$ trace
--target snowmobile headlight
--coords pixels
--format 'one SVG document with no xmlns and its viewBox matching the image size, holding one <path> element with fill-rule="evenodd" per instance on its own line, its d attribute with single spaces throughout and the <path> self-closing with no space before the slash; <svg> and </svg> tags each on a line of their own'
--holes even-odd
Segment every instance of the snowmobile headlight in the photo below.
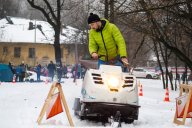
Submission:
<svg viewBox="0 0 192 128">
<path fill-rule="evenodd" d="M 115 77 L 109 77 L 108 82 L 107 80 L 108 86 L 112 89 L 117 89 L 119 86 L 119 79 Z"/>
</svg>

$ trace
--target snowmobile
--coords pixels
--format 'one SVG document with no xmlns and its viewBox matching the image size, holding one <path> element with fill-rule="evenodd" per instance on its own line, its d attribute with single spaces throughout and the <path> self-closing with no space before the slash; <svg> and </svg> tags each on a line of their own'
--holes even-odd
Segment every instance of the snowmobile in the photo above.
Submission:
<svg viewBox="0 0 192 128">
<path fill-rule="evenodd" d="M 85 75 L 83 82 L 81 93 L 81 97 L 79 98 L 75 98 L 74 107 L 74 113 L 81 119 L 95 120 L 104 123 L 115 121 L 120 123 L 120 122 L 131 123 L 135 120 L 139 119 L 138 118 L 139 111 L 138 98 L 138 89 L 136 81 L 136 77 L 128 73 L 122 72 L 122 68 L 120 66 L 104 65 L 100 65 L 100 69 L 88 69 Z"/>
</svg>

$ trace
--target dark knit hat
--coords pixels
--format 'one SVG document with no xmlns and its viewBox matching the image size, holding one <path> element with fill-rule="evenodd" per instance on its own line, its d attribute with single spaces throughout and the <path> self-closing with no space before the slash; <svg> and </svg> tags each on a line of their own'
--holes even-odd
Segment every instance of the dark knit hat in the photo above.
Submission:
<svg viewBox="0 0 192 128">
<path fill-rule="evenodd" d="M 88 18 L 88 24 L 93 23 L 99 21 L 100 21 L 100 19 L 98 15 L 96 14 L 90 13 L 90 16 Z"/>
</svg>

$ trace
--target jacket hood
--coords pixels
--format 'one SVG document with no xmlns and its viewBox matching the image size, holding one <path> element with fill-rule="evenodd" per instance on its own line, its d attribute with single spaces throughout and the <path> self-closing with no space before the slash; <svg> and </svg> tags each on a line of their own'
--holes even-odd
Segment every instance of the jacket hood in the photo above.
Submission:
<svg viewBox="0 0 192 128">
<path fill-rule="evenodd" d="M 107 28 L 105 27 L 109 25 L 109 21 L 108 20 L 103 18 L 104 19 L 100 19 L 106 21 L 106 23 L 103 29 Z"/>
</svg>

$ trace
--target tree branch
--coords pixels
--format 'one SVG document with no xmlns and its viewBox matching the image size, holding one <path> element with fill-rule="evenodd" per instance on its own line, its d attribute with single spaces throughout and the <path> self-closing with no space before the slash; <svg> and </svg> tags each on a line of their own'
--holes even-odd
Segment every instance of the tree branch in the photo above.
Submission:
<svg viewBox="0 0 192 128">
<path fill-rule="evenodd" d="M 164 6 L 153 7 L 151 8 L 147 8 L 147 10 L 145 9 L 141 9 L 128 12 L 123 12 L 125 13 L 121 12 L 123 13 L 116 13 L 120 16 L 122 16 L 135 13 L 143 12 L 157 10 L 164 9 L 177 6 L 180 5 L 187 4 L 187 2 L 179 2 L 177 3 L 176 3 Z"/>
<path fill-rule="evenodd" d="M 56 25 L 51 19 L 49 16 L 49 15 L 43 8 L 36 5 L 35 6 L 34 0 L 27 0 L 28 2 L 31 6 L 32 7 L 42 12 L 43 14 L 47 19 L 47 20 L 53 27 L 54 29 L 56 26 Z"/>
<path fill-rule="evenodd" d="M 54 20 L 57 21 L 57 19 L 54 13 L 54 11 L 50 5 L 50 4 L 47 0 L 43 0 L 47 6 Z"/>
</svg>

